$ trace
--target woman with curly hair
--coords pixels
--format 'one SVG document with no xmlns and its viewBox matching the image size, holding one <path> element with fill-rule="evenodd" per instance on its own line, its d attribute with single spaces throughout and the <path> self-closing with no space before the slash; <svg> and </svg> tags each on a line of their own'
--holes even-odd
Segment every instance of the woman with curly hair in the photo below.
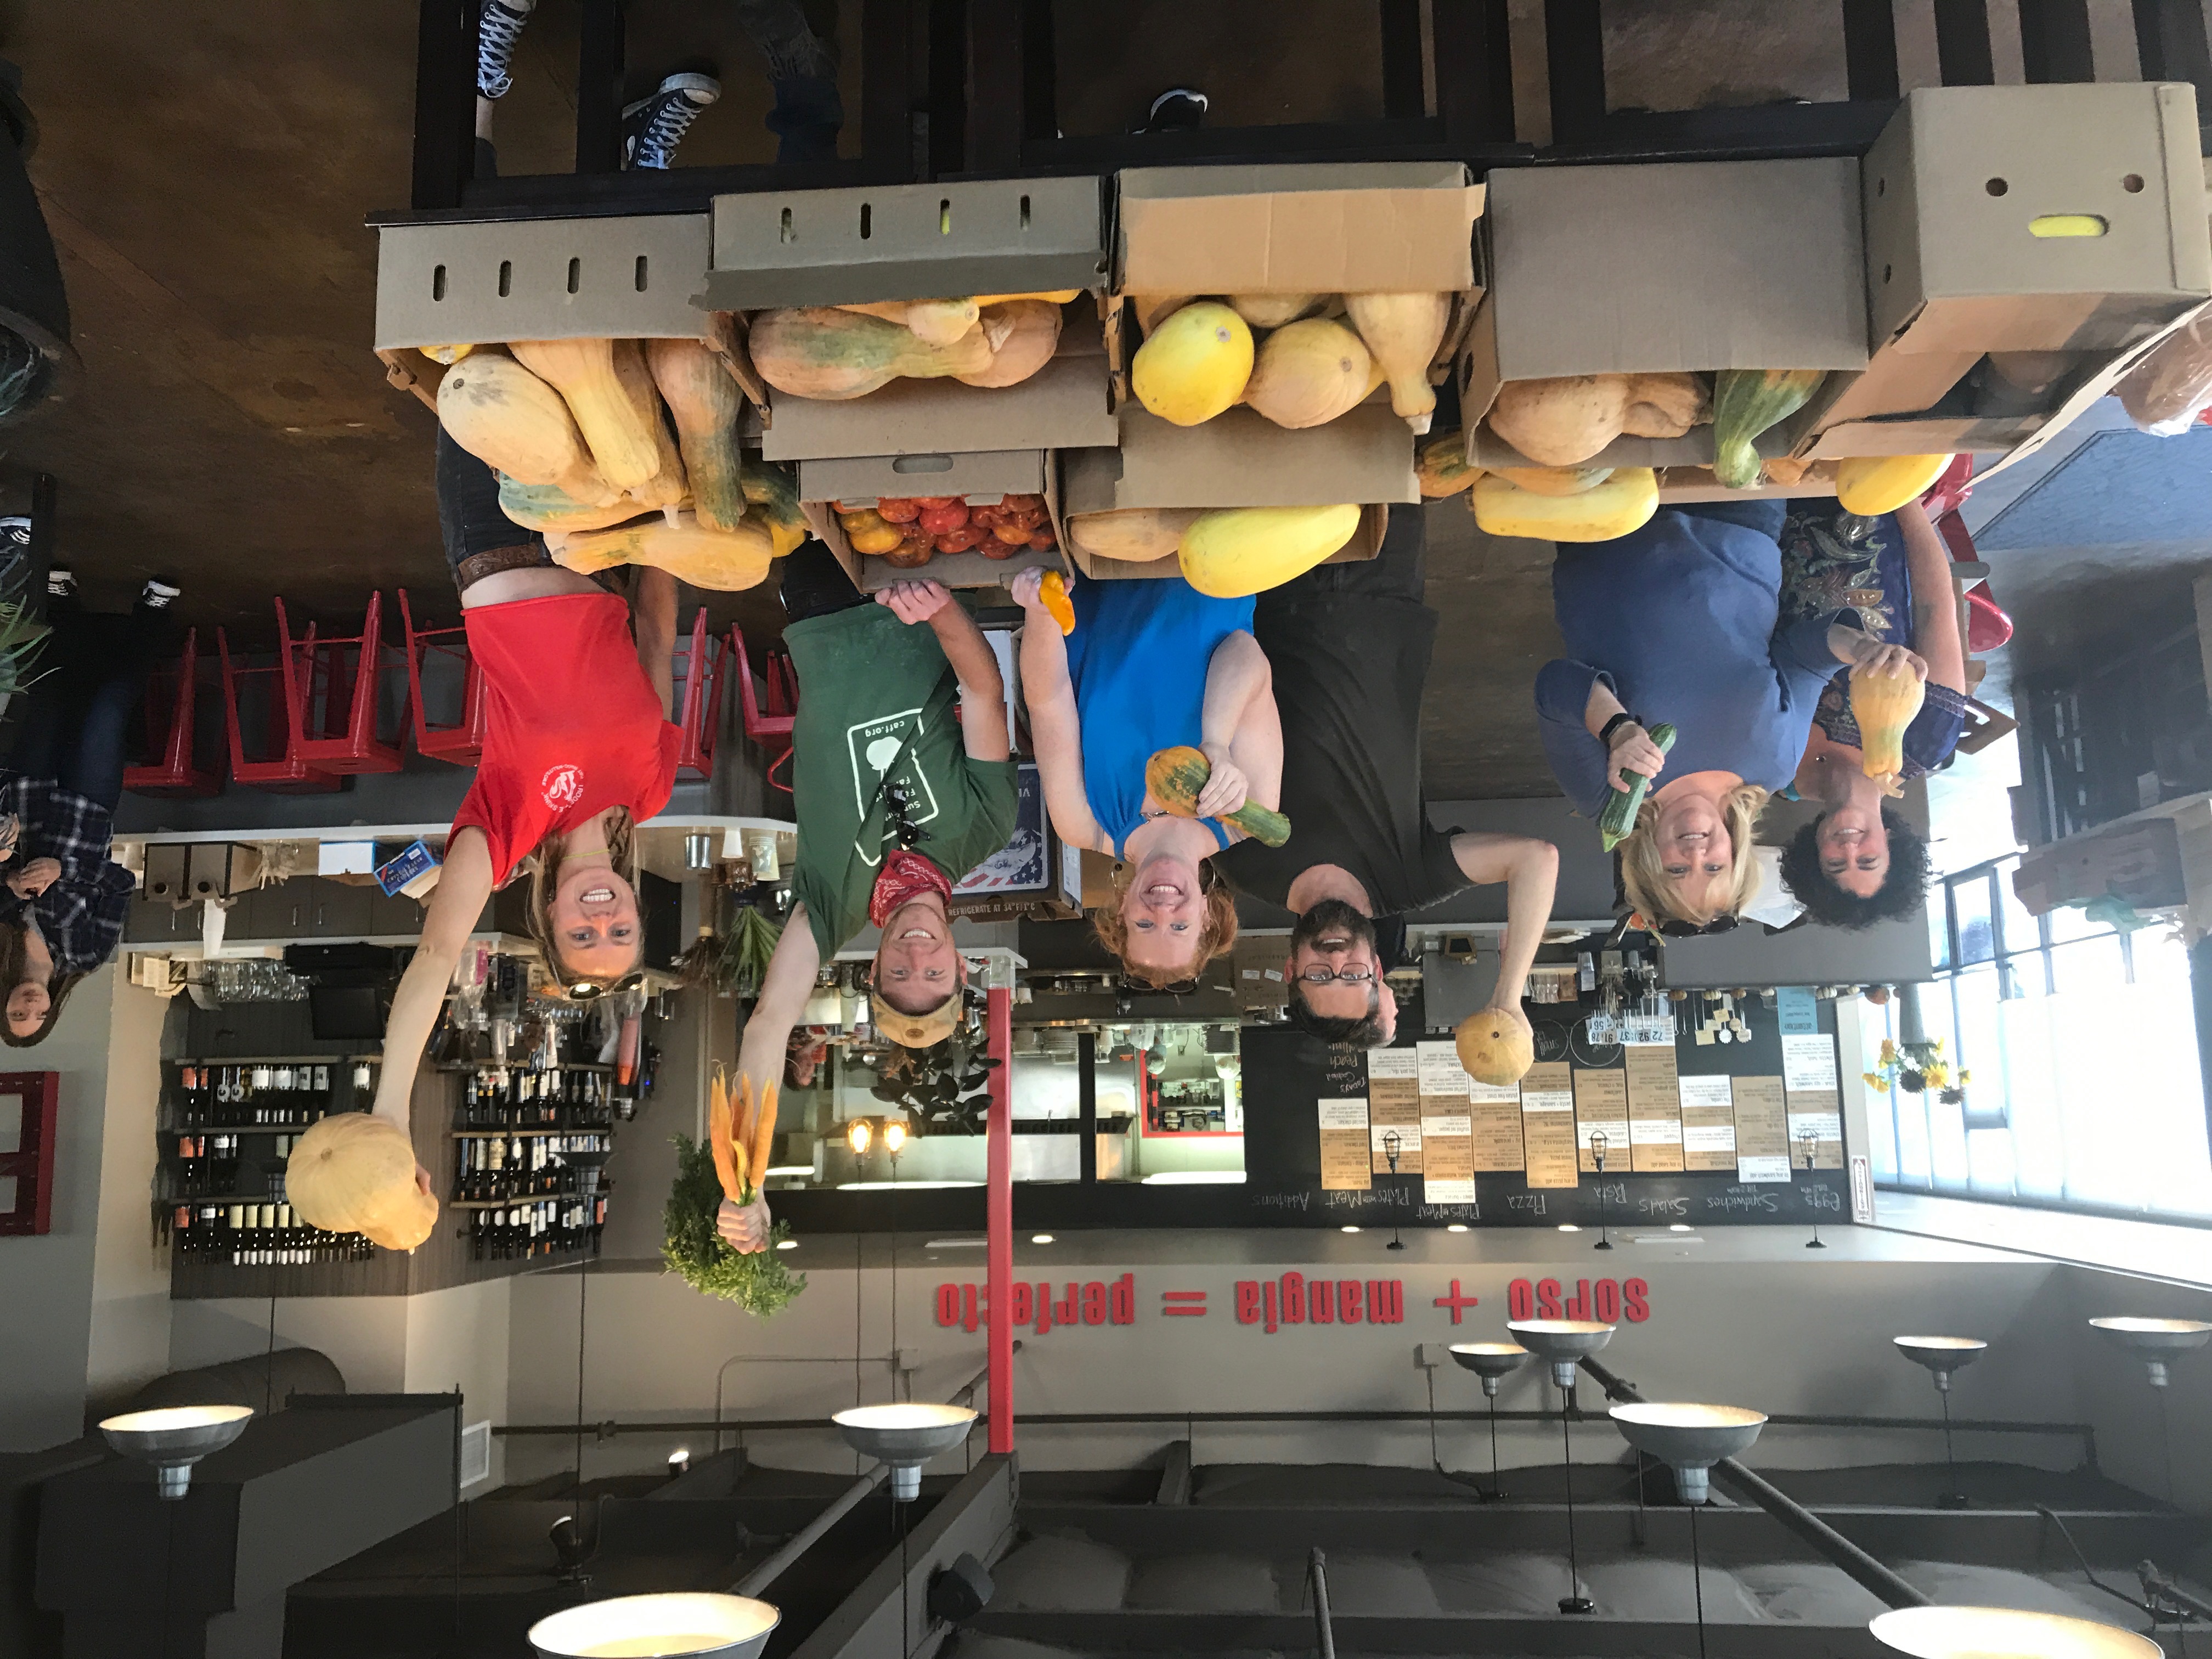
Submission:
<svg viewBox="0 0 2212 1659">
<path fill-rule="evenodd" d="M 1079 582 L 1074 593 L 1075 629 L 1065 637 L 1040 600 L 1041 572 L 1030 568 L 1017 578 L 1012 592 L 1026 613 L 1021 660 L 1023 684 L 1048 811 L 1063 842 L 1120 860 L 1115 902 L 1096 914 L 1093 927 L 1133 977 L 1158 988 L 1188 981 L 1235 942 L 1234 896 L 1208 860 L 1243 833 L 1216 820 L 1253 800 L 1273 809 L 1279 803 L 1284 750 L 1269 664 L 1251 633 L 1255 601 L 1203 597 L 1180 578 Z M 1212 768 L 1193 818 L 1170 816 L 1149 792 L 1146 763 L 1155 750 L 1181 745 L 1200 748 Z"/>
<path fill-rule="evenodd" d="M 1860 526 L 1862 534 L 1847 539 L 1833 510 L 1792 514 L 1784 534 L 1786 611 L 1809 613 L 1839 595 L 1858 596 L 1869 632 L 1893 641 L 1909 631 L 1913 651 L 1926 663 L 1925 699 L 1904 735 L 1902 782 L 1924 775 L 1947 763 L 1961 733 L 1966 706 L 1965 658 L 1947 552 L 1923 507 L 1917 501 Z M 1820 816 L 1797 831 L 1784 854 L 1781 873 L 1791 896 L 1818 922 L 1850 930 L 1912 915 L 1923 903 L 1931 867 L 1926 841 L 1884 801 L 1881 785 L 1863 773 L 1863 741 L 1849 702 L 1849 675 L 1838 672 L 1824 689 L 1793 784 L 1799 798 L 1821 805 Z"/>
<path fill-rule="evenodd" d="M 1620 854 L 1622 885 L 1632 908 L 1656 927 L 1730 926 L 1758 887 L 1752 826 L 1770 793 L 1788 782 L 1802 752 L 1820 690 L 1838 664 L 1923 671 L 1911 653 L 1867 635 L 1855 610 L 1838 608 L 1778 629 L 1784 502 L 1762 501 L 1662 507 L 1644 527 L 1611 542 L 1559 546 L 1553 572 L 1555 612 L 1569 654 L 1540 669 L 1535 690 L 1541 738 L 1556 778 L 1578 811 L 1595 819 L 1632 771 L 1655 780 Z M 1662 720 L 1678 730 L 1673 751 L 1662 754 L 1646 728 Z"/>
</svg>

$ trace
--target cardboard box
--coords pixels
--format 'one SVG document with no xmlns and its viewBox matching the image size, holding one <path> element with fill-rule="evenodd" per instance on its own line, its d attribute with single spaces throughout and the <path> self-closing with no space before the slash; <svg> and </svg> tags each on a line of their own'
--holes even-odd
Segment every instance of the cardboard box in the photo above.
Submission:
<svg viewBox="0 0 2212 1659">
<path fill-rule="evenodd" d="M 2032 915 L 2042 915 L 2066 903 L 2095 899 L 2111 894 L 2141 909 L 2185 905 L 2188 901 L 2177 824 L 2171 817 L 2151 817 L 2039 848 L 2024 854 L 2013 878 L 2015 894 Z"/>
<path fill-rule="evenodd" d="M 952 588 L 988 588 L 1009 586 L 1019 571 L 1034 566 L 1067 573 L 1057 483 L 1053 469 L 1047 467 L 1044 477 L 1047 510 L 1060 541 L 1060 548 L 1042 551 L 1024 548 L 1004 560 L 989 559 L 979 552 L 935 555 L 927 565 L 909 570 L 891 566 L 880 556 L 859 554 L 854 550 L 837 517 L 835 501 L 804 501 L 801 509 L 815 535 L 824 543 L 862 592 L 874 592 L 902 580 L 921 579 L 933 580 Z M 979 494 L 976 504 L 995 503 L 1006 491 L 990 490 Z M 940 495 L 952 491 L 932 489 L 926 493 Z M 859 497 L 872 505 L 873 496 Z"/>
<path fill-rule="evenodd" d="M 1095 556 L 1078 547 L 1063 519 L 1085 513 L 1143 507 L 1212 508 L 1359 503 L 1367 508 L 1352 540 L 1328 562 L 1351 562 L 1374 558 L 1380 550 L 1390 502 L 1418 503 L 1421 497 L 1413 471 L 1413 434 L 1386 404 L 1362 405 L 1322 427 L 1293 430 L 1279 428 L 1249 409 L 1237 408 L 1193 428 L 1175 427 L 1132 404 L 1120 410 L 1121 446 L 1064 452 L 1056 514 L 1063 547 L 1078 568 L 1095 580 L 1162 578 L 1180 573 L 1174 557 L 1137 562 Z"/>
<path fill-rule="evenodd" d="M 1043 494 L 1049 456 L 1041 450 L 1015 450 L 799 461 L 798 465 L 799 490 L 802 501 L 840 502 L 917 496 L 959 496 L 978 503 L 994 502 L 1006 494 Z"/>
<path fill-rule="evenodd" d="M 719 196 L 711 204 L 711 260 L 697 303 L 709 311 L 735 311 L 970 295 L 1001 295 L 1103 289 L 1107 272 L 1107 181 L 1097 176 L 871 186 Z"/>
<path fill-rule="evenodd" d="M 1462 163 L 1427 161 L 1133 168 L 1118 174 L 1114 295 L 1434 291 L 1455 295 L 1452 312 L 1430 374 L 1438 384 L 1447 378 L 1480 296 L 1474 252 L 1474 227 L 1483 210 L 1485 191 Z M 1131 402 L 1127 366 L 1141 338 L 1130 307 L 1116 303 L 1108 311 L 1107 341 L 1117 407 Z"/>
<path fill-rule="evenodd" d="M 1484 191 L 1459 161 L 1145 167 L 1119 173 L 1113 290 L 1115 294 L 1231 294 L 1275 292 L 1463 291 L 1474 286 L 1471 228 L 1483 210 Z"/>
<path fill-rule="evenodd" d="M 1992 418 L 1950 410 L 1922 422 L 1988 352 L 2024 350 L 2087 353 L 2081 376 L 2094 375 L 2111 354 L 2136 346 L 2212 294 L 2212 239 L 2206 236 L 2204 180 L 2192 88 L 2179 83 L 1925 88 L 1907 97 L 1861 165 L 1872 357 L 1861 374 L 1832 381 L 1810 412 L 1813 433 L 1857 428 L 1800 453 L 1826 455 L 2008 451 L 2043 427 L 2047 414 Z M 2058 216 L 2105 226 L 2098 235 L 2038 235 Z M 1857 425 L 1911 416 L 1905 428 Z"/>
<path fill-rule="evenodd" d="M 706 278 L 709 243 L 707 214 L 387 225 L 380 227 L 374 345 L 380 350 L 452 343 L 485 343 L 513 340 L 606 337 L 716 339 L 716 325 L 691 302 Z"/>
<path fill-rule="evenodd" d="M 786 460 L 908 457 L 1113 445 L 1119 438 L 1110 399 L 1105 349 L 1095 308 L 1079 301 L 1068 306 L 1056 355 L 1036 374 L 1011 387 L 979 389 L 952 380 L 898 379 L 861 398 L 840 400 L 808 399 L 770 389 L 762 448 L 766 459 Z"/>
<path fill-rule="evenodd" d="M 2194 88 L 2186 83 L 2108 83 L 1922 88 L 1910 94 L 1863 160 L 1870 337 L 1911 354 L 2035 350 L 2113 350 L 2136 343 L 2212 294 L 2212 264 Z M 2106 227 L 2098 235 L 2044 234 L 2062 216 L 2088 216 Z"/>
<path fill-rule="evenodd" d="M 2171 334 L 2189 326 L 2212 302 L 2207 301 L 2185 311 L 2161 328 L 2127 348 L 2103 354 L 2086 354 L 2082 368 L 2057 384 L 2050 408 L 2014 416 L 1978 416 L 1970 413 L 1972 388 L 1962 386 L 1937 407 L 1850 420 L 1838 418 L 1837 405 L 1823 398 L 1812 407 L 1812 428 L 1799 439 L 1798 458 L 1819 459 L 1890 454 L 2001 453 L 2004 459 L 1976 476 L 1984 477 L 2037 452 L 2087 412 Z"/>
<path fill-rule="evenodd" d="M 1868 360 L 1857 161 L 1845 158 L 1498 170 L 1492 174 L 1486 217 L 1487 286 L 1458 365 L 1469 461 L 1486 466 L 1533 465 L 1480 422 L 1504 381 L 1624 372 L 1705 372 L 1725 368 L 1862 369 Z M 1587 463 L 1611 466 L 1710 465 L 1715 455 L 1711 427 L 1669 441 L 1622 437 Z M 1803 411 L 1761 438 L 1761 454 L 1788 455 L 1803 428 Z"/>
</svg>

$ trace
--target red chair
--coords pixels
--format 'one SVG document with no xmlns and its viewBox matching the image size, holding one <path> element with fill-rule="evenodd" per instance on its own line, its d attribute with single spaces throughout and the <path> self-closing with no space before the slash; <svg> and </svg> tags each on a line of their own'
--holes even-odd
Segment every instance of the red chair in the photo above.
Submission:
<svg viewBox="0 0 2212 1659">
<path fill-rule="evenodd" d="M 387 649 L 381 640 L 381 594 L 372 591 L 360 635 L 321 637 L 313 623 L 298 641 L 292 636 L 283 599 L 276 599 L 285 695 L 291 714 L 295 757 L 318 770 L 339 775 L 400 771 L 407 710 L 402 708 L 400 732 L 387 740 L 378 737 L 378 689 Z"/>
<path fill-rule="evenodd" d="M 158 758 L 125 769 L 122 783 L 126 790 L 149 796 L 205 797 L 220 793 L 222 785 L 220 773 L 196 764 L 197 705 L 199 690 L 197 649 L 197 629 L 188 630 L 174 665 L 155 669 L 149 677 L 145 708 L 148 738 L 158 744 Z"/>
<path fill-rule="evenodd" d="M 217 635 L 232 781 L 281 793 L 325 793 L 339 788 L 343 780 L 334 774 L 309 766 L 295 750 L 295 730 L 281 682 L 282 662 L 248 666 L 235 665 L 228 648 L 226 631 L 218 627 Z M 265 677 L 263 756 L 251 759 L 246 755 L 240 716 L 240 694 L 249 680 Z"/>
<path fill-rule="evenodd" d="M 798 691 L 797 676 L 789 653 L 780 647 L 772 647 L 764 657 L 767 712 L 759 706 L 741 628 L 732 627 L 727 655 L 732 660 L 738 684 L 744 730 L 768 755 L 765 779 L 771 787 L 792 793 L 790 782 L 778 780 L 776 771 L 786 767 L 792 755 Z"/>
<path fill-rule="evenodd" d="M 1984 656 L 2009 642 L 2014 627 L 2009 616 L 1998 605 L 1986 582 L 1987 572 L 1960 510 L 1971 495 L 1974 456 L 1964 453 L 1958 455 L 1921 500 L 1954 563 L 1978 567 L 1972 576 L 1960 572 L 1966 609 L 1965 642 L 1969 655 Z"/>
<path fill-rule="evenodd" d="M 702 605 L 696 613 L 688 650 L 682 658 L 682 684 L 677 704 L 678 721 L 682 736 L 678 763 L 678 775 L 705 779 L 711 777 L 723 696 L 723 672 L 728 656 L 708 635 L 707 611 Z"/>
<path fill-rule="evenodd" d="M 471 767 L 480 760 L 484 742 L 487 715 L 484 677 L 467 646 L 465 623 L 447 627 L 417 629 L 412 620 L 408 592 L 403 588 L 398 592 L 402 611 L 416 748 L 418 754 Z M 428 653 L 458 659 L 463 672 L 460 720 L 458 724 L 434 726 L 428 720 L 421 674 Z M 449 635 L 460 636 L 459 643 L 433 643 Z"/>
</svg>

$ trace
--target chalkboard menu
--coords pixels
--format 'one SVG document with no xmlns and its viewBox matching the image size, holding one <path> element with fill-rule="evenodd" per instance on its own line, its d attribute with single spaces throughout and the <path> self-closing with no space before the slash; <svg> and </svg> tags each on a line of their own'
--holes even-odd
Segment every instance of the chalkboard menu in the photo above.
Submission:
<svg viewBox="0 0 2212 1659">
<path fill-rule="evenodd" d="M 1395 1047 L 1364 1051 L 1329 1045 L 1291 1027 L 1247 1027 L 1241 1040 L 1248 1219 L 1256 1224 L 1540 1225 L 1798 1224 L 1849 1215 L 1833 1008 L 1802 992 L 1783 992 L 1778 1006 L 1684 1013 L 1671 1042 L 1589 1044 L 1577 1005 L 1526 1006 L 1537 1030 L 1539 1060 L 1516 1086 L 1485 1086 L 1462 1071 L 1449 1034 L 1413 1034 L 1407 1020 Z"/>
</svg>

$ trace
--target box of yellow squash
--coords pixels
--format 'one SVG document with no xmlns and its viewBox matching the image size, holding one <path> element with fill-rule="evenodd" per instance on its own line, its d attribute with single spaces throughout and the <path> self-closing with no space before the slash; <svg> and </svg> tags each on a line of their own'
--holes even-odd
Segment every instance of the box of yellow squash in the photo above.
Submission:
<svg viewBox="0 0 2212 1659">
<path fill-rule="evenodd" d="M 1178 428 L 1133 404 L 1121 410 L 1119 446 L 1063 452 L 1060 456 L 1063 546 L 1085 574 L 1103 579 L 1176 574 L 1176 546 L 1182 530 L 1204 511 L 1241 507 L 1306 507 L 1351 503 L 1366 507 L 1360 527 L 1333 562 L 1372 558 L 1379 550 L 1388 504 L 1420 500 L 1413 470 L 1412 428 L 1385 404 L 1366 404 L 1322 427 L 1296 430 L 1279 428 L 1248 409 L 1231 409 L 1198 427 Z"/>
<path fill-rule="evenodd" d="M 1485 219 L 1487 286 L 1457 368 L 1468 462 L 1483 468 L 1711 466 L 1715 459 L 1710 376 L 1717 370 L 1828 371 L 1861 369 L 1869 357 L 1856 160 L 1850 157 L 1493 170 Z M 1757 441 L 1761 456 L 1788 456 L 1798 435 L 1802 410 Z"/>
<path fill-rule="evenodd" d="M 763 453 L 770 459 L 807 461 L 971 453 L 1112 442 L 1108 368 L 1099 315 L 1107 267 L 1105 180 L 1081 177 L 753 193 L 715 198 L 712 213 L 712 261 L 695 304 L 735 318 L 748 368 L 763 386 Z"/>
<path fill-rule="evenodd" d="M 1182 419 L 1163 395 L 1143 384 L 1138 354 L 1177 310 L 1195 300 L 1218 304 L 1239 366 L 1223 397 L 1207 400 L 1201 384 L 1193 425 L 1236 400 L 1290 428 L 1331 423 L 1350 408 L 1381 398 L 1422 432 L 1479 295 L 1472 240 L 1485 196 L 1463 164 L 1454 161 L 1176 167 L 1126 170 L 1117 176 L 1113 300 L 1106 324 L 1118 404 L 1137 400 L 1171 419 Z"/>
</svg>

